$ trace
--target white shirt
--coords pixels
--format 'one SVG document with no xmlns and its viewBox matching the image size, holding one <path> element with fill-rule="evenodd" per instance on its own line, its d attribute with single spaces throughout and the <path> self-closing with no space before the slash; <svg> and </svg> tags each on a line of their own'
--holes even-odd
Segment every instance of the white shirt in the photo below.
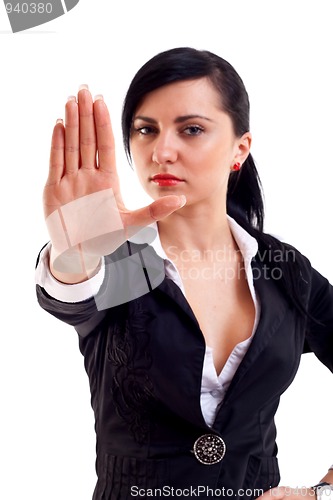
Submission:
<svg viewBox="0 0 333 500">
<path fill-rule="evenodd" d="M 206 345 L 206 349 L 203 367 L 201 389 L 201 408 L 204 419 L 209 427 L 213 424 L 218 409 L 224 397 L 234 375 L 239 365 L 246 353 L 256 330 L 260 315 L 260 305 L 254 289 L 251 261 L 258 251 L 258 242 L 251 236 L 233 219 L 228 217 L 230 229 L 242 255 L 247 279 L 255 308 L 255 319 L 252 333 L 250 337 L 236 345 L 230 355 L 220 374 L 217 374 L 213 361 L 213 349 Z M 36 282 L 52 297 L 63 302 L 79 302 L 87 299 L 97 294 L 103 282 L 105 270 L 103 264 L 97 274 L 87 281 L 70 285 L 61 283 L 54 278 L 49 269 L 48 260 L 50 244 L 42 250 L 36 273 Z M 167 256 L 161 244 L 156 223 L 154 225 L 157 235 L 155 240 L 150 244 L 156 252 L 164 261 L 166 276 L 174 281 L 185 295 L 184 285 L 176 266 Z M 134 236 L 129 240 L 136 241 Z"/>
</svg>

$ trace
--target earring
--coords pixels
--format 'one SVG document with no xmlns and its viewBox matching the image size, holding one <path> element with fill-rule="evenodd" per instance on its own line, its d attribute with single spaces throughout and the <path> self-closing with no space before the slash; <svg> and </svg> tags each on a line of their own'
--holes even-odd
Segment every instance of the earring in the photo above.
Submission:
<svg viewBox="0 0 333 500">
<path fill-rule="evenodd" d="M 241 167 L 241 164 L 238 162 L 236 162 L 231 169 L 231 171 L 239 171 Z"/>
</svg>

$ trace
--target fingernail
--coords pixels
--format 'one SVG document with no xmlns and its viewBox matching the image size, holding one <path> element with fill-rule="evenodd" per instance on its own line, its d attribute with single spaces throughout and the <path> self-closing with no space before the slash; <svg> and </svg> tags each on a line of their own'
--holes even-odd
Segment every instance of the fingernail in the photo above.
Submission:
<svg viewBox="0 0 333 500">
<path fill-rule="evenodd" d="M 99 94 L 98 93 L 95 97 L 94 95 L 94 102 L 100 100 L 104 100 L 104 99 L 103 95 Z"/>
<path fill-rule="evenodd" d="M 67 102 L 72 101 L 76 101 L 76 96 L 71 96 L 73 95 L 70 96 L 67 98 Z"/>
<path fill-rule="evenodd" d="M 180 195 L 180 207 L 182 207 L 186 204 L 186 200 L 187 201 L 185 196 L 184 195 Z"/>
<path fill-rule="evenodd" d="M 63 124 L 63 119 L 59 118 L 56 120 L 56 124 L 60 124 L 59 123 Z"/>
<path fill-rule="evenodd" d="M 89 90 L 89 88 L 87 84 L 81 84 L 79 87 L 79 91 L 82 90 Z"/>
</svg>

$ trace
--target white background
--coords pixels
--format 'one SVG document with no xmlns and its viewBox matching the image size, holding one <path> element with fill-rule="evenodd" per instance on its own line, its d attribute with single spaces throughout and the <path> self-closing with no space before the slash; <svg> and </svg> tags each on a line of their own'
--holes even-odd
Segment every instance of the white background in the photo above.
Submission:
<svg viewBox="0 0 333 500">
<path fill-rule="evenodd" d="M 252 110 L 253 153 L 265 188 L 267 217 L 266 230 L 282 237 L 304 252 L 319 271 L 333 281 L 332 248 L 332 144 L 333 86 L 332 57 L 333 38 L 331 1 L 263 0 L 176 1 L 83 0 L 65 16 L 27 32 L 11 34 L 4 7 L 0 4 L 1 110 L 0 184 L 2 289 L 1 294 L 1 417 L 0 436 L 1 464 L 0 497 L 5 500 L 90 500 L 95 482 L 95 441 L 88 383 L 74 330 L 50 316 L 37 306 L 34 288 L 34 262 L 40 248 L 48 239 L 42 215 L 41 194 L 47 171 L 51 131 L 56 118 L 63 116 L 63 107 L 68 95 L 76 93 L 80 84 L 88 83 L 93 94 L 103 93 L 112 115 L 118 147 L 118 167 L 129 208 L 140 205 L 145 199 L 123 154 L 119 123 L 122 101 L 132 76 L 144 62 L 159 51 L 183 45 L 214 51 L 231 62 L 243 78 L 250 95 Z M 310 354 L 305 355 L 294 383 L 282 398 L 277 417 L 279 456 L 283 484 L 294 486 L 310 485 L 320 480 L 333 461 L 332 417 L 332 378 L 328 370 Z"/>
</svg>

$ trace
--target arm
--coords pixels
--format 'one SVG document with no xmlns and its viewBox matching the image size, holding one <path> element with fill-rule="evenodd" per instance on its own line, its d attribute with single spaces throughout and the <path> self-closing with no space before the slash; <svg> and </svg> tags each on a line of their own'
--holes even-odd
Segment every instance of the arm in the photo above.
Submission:
<svg viewBox="0 0 333 500">
<path fill-rule="evenodd" d="M 308 296 L 308 308 L 309 318 L 306 325 L 306 330 L 304 352 L 313 352 L 316 356 L 327 368 L 333 372 L 333 287 L 326 278 L 314 269 L 310 268 L 311 272 L 306 278 L 306 282 L 309 287 Z M 260 498 L 260 500 L 315 500 L 316 493 L 309 484 L 307 488 L 296 488 L 281 486 L 265 492 Z M 325 482 L 333 485 L 333 465 L 320 480 L 318 480 L 317 484 Z M 328 500 L 331 497 L 323 495 L 322 500 Z"/>
<path fill-rule="evenodd" d="M 329 370 L 333 372 L 333 287 L 326 278 L 312 268 L 311 282 L 311 286 L 308 309 L 310 317 L 307 323 L 306 334 L 306 341 L 305 350 L 309 352 L 313 352 L 317 357 Z"/>
<path fill-rule="evenodd" d="M 331 484 L 333 484 L 333 465 L 332 468 L 329 469 L 327 473 L 319 482 L 327 482 Z"/>
</svg>

